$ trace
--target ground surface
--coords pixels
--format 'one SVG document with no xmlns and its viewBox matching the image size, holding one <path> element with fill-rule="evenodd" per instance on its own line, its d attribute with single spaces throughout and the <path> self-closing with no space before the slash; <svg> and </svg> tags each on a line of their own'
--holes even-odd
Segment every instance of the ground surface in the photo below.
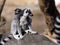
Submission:
<svg viewBox="0 0 60 45">
<path fill-rule="evenodd" d="M 20 40 L 18 41 L 13 38 L 12 40 L 6 43 L 6 45 L 57 45 L 52 42 L 45 37 L 44 36 L 40 35 L 41 33 L 43 33 L 45 29 L 47 29 L 47 27 L 45 23 L 45 18 L 44 18 L 44 14 L 42 14 L 40 10 L 38 5 L 34 5 L 34 3 L 31 3 L 27 5 L 29 7 L 31 8 L 32 11 L 33 12 L 34 16 L 33 16 L 33 22 L 32 22 L 32 26 L 34 31 L 37 31 L 39 34 L 38 35 L 31 35 L 29 34 L 25 36 L 25 38 L 23 40 Z M 0 33 L 8 34 L 10 32 L 10 24 L 11 24 L 11 21 L 13 18 L 14 17 L 14 9 L 18 7 L 20 8 L 25 8 L 26 7 L 26 4 L 25 3 L 23 4 L 22 2 L 24 1 L 20 0 L 20 3 L 19 3 L 19 0 L 18 0 L 14 2 L 14 0 L 7 0 L 4 8 L 2 13 L 2 16 L 4 16 L 6 19 L 7 20 L 6 24 L 4 26 L 0 27 Z M 25 4 L 25 5 L 24 4 Z M 32 5 L 33 4 L 33 5 Z"/>
</svg>

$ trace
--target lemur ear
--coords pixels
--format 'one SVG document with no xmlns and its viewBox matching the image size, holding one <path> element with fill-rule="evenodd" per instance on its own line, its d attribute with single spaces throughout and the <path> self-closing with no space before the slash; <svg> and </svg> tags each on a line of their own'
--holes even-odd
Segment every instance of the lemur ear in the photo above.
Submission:
<svg viewBox="0 0 60 45">
<path fill-rule="evenodd" d="M 16 8 L 15 11 L 15 15 L 20 14 L 20 13 L 22 10 L 23 9 Z"/>
</svg>

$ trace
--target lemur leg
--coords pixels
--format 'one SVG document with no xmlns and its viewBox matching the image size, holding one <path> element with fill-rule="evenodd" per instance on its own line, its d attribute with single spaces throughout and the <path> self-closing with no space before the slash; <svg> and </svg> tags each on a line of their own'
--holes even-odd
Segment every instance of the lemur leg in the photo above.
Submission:
<svg viewBox="0 0 60 45">
<path fill-rule="evenodd" d="M 33 31 L 31 26 L 27 26 L 30 28 L 27 30 L 25 30 L 26 33 L 37 34 L 39 33 L 35 31 Z"/>
<path fill-rule="evenodd" d="M 14 38 L 18 40 L 23 38 L 24 37 L 21 33 L 19 29 L 18 32 L 17 30 L 15 34 L 13 34 Z"/>
<path fill-rule="evenodd" d="M 14 37 L 19 40 L 19 39 L 23 39 L 24 35 L 22 35 L 21 28 L 21 27 L 16 28 L 18 29 L 14 35 L 16 35 Z"/>
<path fill-rule="evenodd" d="M 17 36 L 21 38 L 19 39 L 23 39 L 25 37 L 23 36 L 25 35 L 21 34 L 25 32 L 22 32 L 21 27 L 19 27 L 20 29 L 18 31 L 20 36 Z"/>
<path fill-rule="evenodd" d="M 12 34 L 14 38 L 18 40 L 23 38 L 24 37 L 21 33 L 21 29 L 20 29 L 19 25 L 18 25 L 13 21 L 11 25 L 11 34 Z"/>
</svg>

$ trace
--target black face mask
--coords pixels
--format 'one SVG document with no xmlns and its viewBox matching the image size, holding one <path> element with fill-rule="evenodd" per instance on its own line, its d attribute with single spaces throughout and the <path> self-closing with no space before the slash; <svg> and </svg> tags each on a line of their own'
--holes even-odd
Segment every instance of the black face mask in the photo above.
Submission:
<svg viewBox="0 0 60 45">
<path fill-rule="evenodd" d="M 21 9 L 17 8 L 15 10 L 15 15 L 17 15 L 21 13 L 23 11 Z"/>
<path fill-rule="evenodd" d="M 30 14 L 27 15 L 32 16 L 33 16 L 32 12 L 29 10 L 28 10 L 25 12 Z"/>
<path fill-rule="evenodd" d="M 15 15 L 16 15 L 18 20 L 20 20 L 21 16 L 23 16 L 23 10 L 19 9 L 15 9 Z"/>
</svg>

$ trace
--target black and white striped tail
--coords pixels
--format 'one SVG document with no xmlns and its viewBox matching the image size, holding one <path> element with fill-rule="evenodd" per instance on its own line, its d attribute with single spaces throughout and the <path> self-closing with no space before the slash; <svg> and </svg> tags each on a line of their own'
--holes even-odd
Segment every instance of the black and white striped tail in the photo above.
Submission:
<svg viewBox="0 0 60 45">
<path fill-rule="evenodd" d="M 60 16 L 56 17 L 56 19 L 54 25 L 54 31 L 57 36 L 56 37 L 57 43 L 60 43 Z"/>
<path fill-rule="evenodd" d="M 5 45 L 5 43 L 6 43 L 13 38 L 11 36 L 10 34 L 9 36 L 5 38 L 0 41 L 0 45 Z"/>
</svg>

